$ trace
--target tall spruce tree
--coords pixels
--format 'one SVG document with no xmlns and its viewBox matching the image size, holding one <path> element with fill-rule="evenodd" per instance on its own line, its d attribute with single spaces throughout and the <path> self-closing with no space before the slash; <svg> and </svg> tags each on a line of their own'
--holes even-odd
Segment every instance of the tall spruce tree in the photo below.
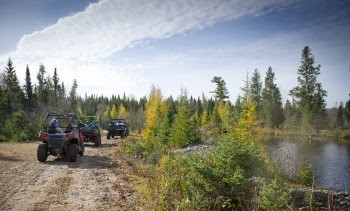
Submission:
<svg viewBox="0 0 350 211">
<path fill-rule="evenodd" d="M 31 110 L 35 107 L 35 99 L 33 91 L 33 86 L 31 82 L 31 79 L 30 72 L 28 64 L 26 68 L 26 73 L 24 89 L 25 93 L 25 104 L 26 108 L 29 112 Z"/>
<path fill-rule="evenodd" d="M 285 119 L 286 125 L 289 128 L 294 128 L 298 126 L 299 126 L 300 121 L 298 120 L 300 119 L 298 110 L 294 98 L 292 103 L 287 99 L 286 103 L 285 103 L 283 111 Z"/>
<path fill-rule="evenodd" d="M 241 87 L 241 91 L 243 92 L 243 95 L 241 100 L 246 102 L 247 103 L 249 99 L 250 101 L 250 87 L 249 74 L 247 71 L 246 75 L 246 79 L 244 81 L 244 85 L 245 86 Z"/>
<path fill-rule="evenodd" d="M 261 116 L 262 106 L 262 85 L 261 78 L 260 74 L 257 69 L 255 69 L 252 78 L 251 76 L 251 80 L 249 90 L 250 96 L 253 104 L 254 103 L 256 106 L 256 110 L 258 118 L 262 117 Z"/>
<path fill-rule="evenodd" d="M 177 108 L 177 114 L 175 115 L 175 119 L 172 134 L 172 138 L 171 143 L 172 141 L 173 146 L 181 148 L 194 143 L 197 141 L 197 135 L 195 131 L 195 125 L 193 125 L 193 123 L 190 119 L 191 115 L 190 114 L 190 106 L 188 101 L 187 92 L 186 90 L 182 90 L 181 97 L 180 95 L 179 100 Z"/>
<path fill-rule="evenodd" d="M 215 94 L 214 95 L 215 101 L 223 101 L 229 97 L 228 92 L 226 85 L 226 83 L 222 78 L 218 76 L 214 76 L 211 82 L 216 84 L 216 88 L 215 91 L 210 92 Z"/>
<path fill-rule="evenodd" d="M 36 96 L 37 94 L 38 100 L 42 103 L 47 104 L 49 100 L 49 91 L 47 88 L 47 81 L 45 76 L 46 74 L 45 66 L 42 64 L 40 64 L 39 69 L 37 76 L 38 85 L 36 90 L 37 90 Z"/>
<path fill-rule="evenodd" d="M 61 89 L 59 80 L 57 72 L 57 71 L 56 67 L 54 70 L 54 74 L 52 79 L 53 83 L 53 92 L 52 96 L 54 103 L 55 107 L 56 106 L 58 105 L 58 101 L 60 97 L 60 93 Z"/>
<path fill-rule="evenodd" d="M 344 109 L 343 102 L 340 102 L 340 104 L 337 111 L 336 122 L 337 127 L 342 128 L 344 127 L 344 122 L 345 124 L 344 117 Z"/>
<path fill-rule="evenodd" d="M 77 90 L 78 86 L 76 78 L 75 80 L 74 78 L 71 90 L 69 94 L 70 110 L 70 112 L 76 112 L 77 108 Z"/>
<path fill-rule="evenodd" d="M 7 110 L 9 115 L 10 115 L 15 111 L 22 109 L 22 105 L 24 101 L 24 94 L 19 84 L 19 81 L 17 77 L 15 69 L 11 60 L 12 59 L 9 59 L 6 67 L 5 68 L 4 82 L 5 94 L 7 101 Z"/>
<path fill-rule="evenodd" d="M 301 61 L 301 65 L 298 70 L 298 81 L 299 85 L 291 90 L 290 91 L 290 95 L 294 97 L 296 100 L 298 108 L 301 113 L 302 117 L 302 126 L 307 128 L 310 126 L 317 129 L 323 127 L 326 120 L 325 103 L 324 99 L 327 95 L 326 91 L 323 90 L 321 84 L 317 80 L 317 76 L 320 75 L 320 65 L 315 66 L 315 62 L 309 46 L 305 46 L 302 52 Z"/>
<path fill-rule="evenodd" d="M 264 83 L 264 87 L 262 93 L 262 108 L 263 118 L 265 122 L 267 127 L 272 128 L 278 127 L 279 126 L 283 123 L 285 118 L 284 117 L 283 111 L 280 91 L 276 84 L 274 83 L 275 77 L 275 75 L 270 66 L 268 70 L 266 73 L 266 75 Z"/>
<path fill-rule="evenodd" d="M 346 102 L 345 107 L 344 111 L 345 109 L 344 114 L 346 119 L 349 125 L 350 123 L 350 99 Z M 350 97 L 350 94 L 349 95 Z"/>
</svg>

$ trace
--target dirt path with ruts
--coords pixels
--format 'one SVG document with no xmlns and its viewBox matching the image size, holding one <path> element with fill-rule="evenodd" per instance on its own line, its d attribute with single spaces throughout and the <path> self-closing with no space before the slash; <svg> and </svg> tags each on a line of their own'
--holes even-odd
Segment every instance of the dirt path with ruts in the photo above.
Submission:
<svg viewBox="0 0 350 211">
<path fill-rule="evenodd" d="M 110 210 L 127 210 L 136 206 L 136 202 L 134 192 L 130 186 L 128 177 L 124 173 L 124 164 L 122 159 L 118 159 L 116 148 L 119 139 L 110 140 L 102 139 L 102 147 L 96 147 L 91 144 L 86 144 L 84 157 L 79 157 L 76 163 L 69 163 L 66 158 L 57 158 L 49 155 L 47 162 L 41 163 L 36 160 L 36 148 L 38 143 L 34 142 L 30 143 L 20 143 L 0 144 L 0 210 Z"/>
</svg>

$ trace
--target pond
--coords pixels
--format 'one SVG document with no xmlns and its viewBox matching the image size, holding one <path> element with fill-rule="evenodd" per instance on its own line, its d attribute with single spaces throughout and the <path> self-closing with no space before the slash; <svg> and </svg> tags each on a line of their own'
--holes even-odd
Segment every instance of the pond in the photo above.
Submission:
<svg viewBox="0 0 350 211">
<path fill-rule="evenodd" d="M 263 141 L 262 143 L 267 146 L 269 154 L 272 158 L 276 160 L 279 167 L 285 171 L 293 174 L 297 168 L 298 163 L 305 160 L 311 163 L 313 171 L 315 175 L 315 184 L 337 190 L 350 192 L 350 141 L 345 140 L 341 141 L 329 140 L 330 141 L 320 140 L 298 140 L 291 138 L 270 138 Z"/>
</svg>

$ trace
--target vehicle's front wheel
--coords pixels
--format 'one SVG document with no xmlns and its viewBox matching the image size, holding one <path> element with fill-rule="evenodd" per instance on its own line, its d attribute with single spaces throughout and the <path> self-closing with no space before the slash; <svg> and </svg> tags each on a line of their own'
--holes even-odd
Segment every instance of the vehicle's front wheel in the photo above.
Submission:
<svg viewBox="0 0 350 211">
<path fill-rule="evenodd" d="M 110 137 L 110 134 L 108 132 L 107 134 L 107 138 L 109 141 Z"/>
<path fill-rule="evenodd" d="M 69 147 L 68 157 L 70 162 L 75 162 L 77 161 L 78 153 L 78 145 L 76 144 L 70 144 Z"/>
<path fill-rule="evenodd" d="M 45 162 L 47 159 L 47 144 L 45 143 L 41 143 L 43 144 L 39 144 L 37 150 L 37 157 L 38 161 L 43 162 Z"/>
</svg>

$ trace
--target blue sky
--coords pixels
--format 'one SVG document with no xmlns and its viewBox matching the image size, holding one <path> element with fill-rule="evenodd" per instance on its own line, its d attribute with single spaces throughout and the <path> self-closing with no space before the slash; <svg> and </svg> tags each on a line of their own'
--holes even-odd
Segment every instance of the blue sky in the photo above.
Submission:
<svg viewBox="0 0 350 211">
<path fill-rule="evenodd" d="M 135 0 L 75 1 L 65 0 L 0 0 L 0 64 L 3 68 L 8 57 L 12 58 L 21 82 L 24 81 L 25 65 L 29 65 L 33 78 L 42 62 L 51 76 L 56 66 L 60 77 L 69 87 L 74 77 L 78 80 L 80 94 L 102 94 L 106 95 L 126 93 L 138 97 L 146 95 L 152 84 L 161 88 L 165 96 L 172 95 L 179 96 L 181 86 L 186 87 L 192 96 L 200 96 L 202 92 L 208 96 L 215 87 L 210 81 L 213 76 L 222 76 L 227 83 L 231 100 L 235 100 L 240 91 L 247 72 L 252 73 L 256 67 L 264 78 L 267 67 L 271 66 L 276 74 L 276 80 L 285 101 L 288 97 L 289 90 L 297 85 L 297 70 L 300 64 L 301 49 L 306 45 L 310 45 L 317 64 L 321 64 L 321 74 L 319 80 L 328 92 L 327 107 L 332 107 L 337 102 L 348 100 L 350 91 L 350 1 L 314 0 L 305 1 L 269 0 L 264 1 L 252 0 L 176 0 L 172 1 L 150 0 L 145 1 Z"/>
</svg>

